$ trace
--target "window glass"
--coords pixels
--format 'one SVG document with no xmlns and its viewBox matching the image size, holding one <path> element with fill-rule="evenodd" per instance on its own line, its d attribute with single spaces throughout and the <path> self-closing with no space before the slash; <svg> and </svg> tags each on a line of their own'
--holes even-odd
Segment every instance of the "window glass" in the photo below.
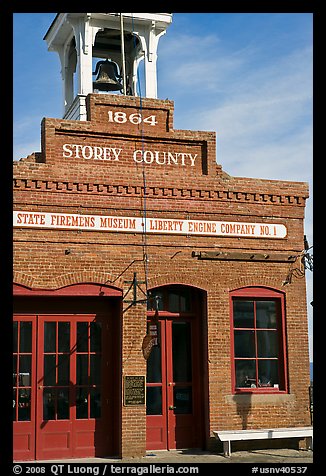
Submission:
<svg viewBox="0 0 326 476">
<path fill-rule="evenodd" d="M 51 352 L 56 352 L 56 322 L 45 322 L 44 325 L 44 352 L 50 353 Z"/>
<path fill-rule="evenodd" d="M 31 419 L 31 393 L 30 389 L 20 389 L 18 392 L 18 420 L 21 421 L 30 421 Z"/>
<path fill-rule="evenodd" d="M 50 389 L 48 388 L 43 390 L 43 420 L 55 420 L 55 389 Z"/>
<path fill-rule="evenodd" d="M 76 381 L 77 385 L 87 385 L 88 383 L 88 355 L 86 354 L 80 354 L 78 355 L 77 356 L 77 377 Z"/>
<path fill-rule="evenodd" d="M 16 416 L 17 408 L 17 389 L 13 389 L 13 421 L 16 421 L 17 419 L 17 414 Z"/>
<path fill-rule="evenodd" d="M 99 322 L 91 322 L 90 325 L 90 351 L 93 352 L 101 352 L 101 323 Z"/>
<path fill-rule="evenodd" d="M 147 387 L 146 390 L 146 414 L 149 415 L 162 415 L 162 387 Z"/>
<path fill-rule="evenodd" d="M 273 360 L 265 359 L 259 361 L 258 368 L 258 382 L 260 387 L 270 387 L 279 388 L 278 364 L 278 360 Z"/>
<path fill-rule="evenodd" d="M 234 349 L 235 357 L 255 357 L 255 338 L 253 330 L 244 331 L 240 331 L 236 330 L 234 333 Z"/>
<path fill-rule="evenodd" d="M 69 385 L 70 375 L 70 370 L 69 366 L 70 362 L 70 358 L 69 354 L 61 354 L 63 355 L 58 355 L 58 385 Z"/>
<path fill-rule="evenodd" d="M 18 352 L 18 323 L 19 322 L 15 321 L 13 323 L 13 352 L 16 353 Z"/>
<path fill-rule="evenodd" d="M 177 414 L 188 414 L 192 413 L 192 388 L 191 386 L 183 387 L 176 386 L 173 390 L 174 413 Z"/>
<path fill-rule="evenodd" d="M 275 301 L 256 301 L 256 320 L 257 324 L 256 324 L 258 328 L 271 328 L 276 329 L 277 325 L 276 316 L 277 316 L 276 311 L 276 305 Z"/>
<path fill-rule="evenodd" d="M 101 355 L 99 354 L 91 354 L 90 357 L 90 384 L 93 385 L 99 385 L 101 382 Z"/>
<path fill-rule="evenodd" d="M 255 360 L 238 360 L 238 358 L 235 362 L 236 386 L 237 387 L 247 387 L 252 388 L 256 387 L 256 371 Z"/>
<path fill-rule="evenodd" d="M 152 290 L 154 291 L 150 291 L 149 295 L 150 297 L 147 303 L 147 309 L 155 311 L 156 310 L 163 310 L 164 306 L 163 305 L 163 293 L 162 291 Z"/>
<path fill-rule="evenodd" d="M 161 347 L 158 345 L 154 345 L 149 356 L 147 360 L 147 372 L 146 381 L 149 383 L 155 383 L 162 382 L 161 356 Z M 160 342 L 160 325 L 157 326 L 158 332 L 158 342 Z M 149 328 L 150 323 L 148 323 Z"/>
<path fill-rule="evenodd" d="M 282 359 L 279 358 L 285 353 L 282 347 L 282 333 L 285 331 L 280 327 L 281 321 L 279 312 L 281 312 L 280 299 L 249 299 L 245 297 L 243 299 L 235 296 L 232 302 L 233 308 L 233 328 L 235 387 L 238 389 L 244 388 L 261 390 L 269 388 L 284 390 L 285 382 L 285 368 L 281 366 Z"/>
<path fill-rule="evenodd" d="M 173 370 L 173 378 L 174 382 L 188 382 L 192 380 L 191 335 L 190 326 L 190 322 L 172 322 L 172 348 Z"/>
<path fill-rule="evenodd" d="M 78 322 L 77 325 L 77 352 L 87 352 L 88 350 L 88 322 Z"/>
<path fill-rule="evenodd" d="M 70 350 L 70 323 L 68 322 L 59 322 L 58 325 L 58 351 L 63 353 L 65 352 L 69 352 Z"/>
<path fill-rule="evenodd" d="M 277 333 L 273 331 L 266 331 L 258 330 L 257 333 L 257 351 L 258 357 L 278 357 L 278 346 Z"/>
<path fill-rule="evenodd" d="M 69 389 L 65 388 L 63 389 L 58 389 L 57 406 L 57 418 L 58 420 L 69 419 Z"/>
<path fill-rule="evenodd" d="M 179 295 L 177 291 L 170 291 L 168 295 L 168 311 L 171 312 L 178 312 L 180 311 L 179 302 Z"/>
<path fill-rule="evenodd" d="M 183 312 L 190 312 L 191 308 L 191 298 L 190 289 L 188 288 L 181 288 L 180 291 L 180 311 Z"/>
<path fill-rule="evenodd" d="M 21 387 L 27 387 L 31 386 L 31 365 L 32 361 L 31 359 L 31 355 L 20 355 L 19 358 L 19 378 L 18 385 Z"/>
<path fill-rule="evenodd" d="M 52 386 L 56 385 L 56 356 L 53 354 L 49 355 L 44 355 L 44 385 L 47 386 Z"/>
<path fill-rule="evenodd" d="M 86 388 L 77 388 L 76 393 L 76 418 L 79 419 L 84 419 L 88 418 L 88 389 Z"/>
<path fill-rule="evenodd" d="M 98 388 L 92 388 L 90 392 L 90 417 L 93 418 L 100 418 L 101 416 L 101 396 L 100 389 Z"/>
<path fill-rule="evenodd" d="M 25 322 L 21 322 L 20 325 L 20 352 L 23 353 L 31 353 L 32 351 L 32 322 L 27 321 Z"/>
<path fill-rule="evenodd" d="M 17 377 L 18 377 L 17 370 L 17 355 L 14 355 L 13 358 L 13 386 L 18 386 L 18 382 Z"/>
<path fill-rule="evenodd" d="M 254 328 L 254 301 L 248 301 L 234 300 L 233 306 L 233 310 L 234 328 Z"/>
</svg>

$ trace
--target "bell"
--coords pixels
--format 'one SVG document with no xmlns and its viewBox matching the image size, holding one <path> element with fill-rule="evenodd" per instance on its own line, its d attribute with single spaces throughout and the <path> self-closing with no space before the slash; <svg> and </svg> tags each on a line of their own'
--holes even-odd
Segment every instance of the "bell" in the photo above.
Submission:
<svg viewBox="0 0 326 476">
<path fill-rule="evenodd" d="M 96 79 L 93 83 L 93 88 L 102 91 L 115 91 L 122 90 L 123 87 L 119 80 L 121 77 L 119 73 L 117 64 L 112 61 L 106 60 L 104 61 L 100 61 L 96 64 L 96 68 L 94 74 L 98 74 Z"/>
</svg>

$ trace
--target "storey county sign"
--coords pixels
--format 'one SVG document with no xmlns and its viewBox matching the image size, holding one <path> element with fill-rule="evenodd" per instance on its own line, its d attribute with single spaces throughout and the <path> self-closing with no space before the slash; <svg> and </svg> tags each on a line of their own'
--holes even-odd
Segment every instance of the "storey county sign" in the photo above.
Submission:
<svg viewBox="0 0 326 476">
<path fill-rule="evenodd" d="M 91 215 L 71 214 L 30 211 L 13 211 L 13 226 L 19 228 L 37 228 L 60 229 L 93 231 L 135 233 L 175 234 L 188 235 L 225 236 L 263 238 L 285 238 L 287 235 L 287 229 L 285 225 L 277 223 L 260 223 L 216 221 L 161 218 L 147 217 L 146 219 L 141 217 L 108 216 L 100 215 Z"/>
<path fill-rule="evenodd" d="M 103 161 L 118 162 L 129 158 L 136 163 L 155 164 L 159 165 L 186 166 L 194 167 L 198 154 L 194 154 L 186 152 L 150 150 L 143 150 L 141 149 L 132 151 L 131 156 L 126 157 L 126 152 L 121 148 L 109 146 L 96 146 L 81 144 L 70 144 L 66 143 L 62 145 L 62 156 L 66 159 L 79 159 Z"/>
</svg>

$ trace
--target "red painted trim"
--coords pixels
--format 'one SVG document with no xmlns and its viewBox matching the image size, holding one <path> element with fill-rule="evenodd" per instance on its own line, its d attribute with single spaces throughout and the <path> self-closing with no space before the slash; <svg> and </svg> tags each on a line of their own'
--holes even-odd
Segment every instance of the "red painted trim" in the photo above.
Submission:
<svg viewBox="0 0 326 476">
<path fill-rule="evenodd" d="M 117 288 L 105 285 L 87 283 L 77 284 L 67 286 L 57 289 L 33 289 L 23 286 L 15 284 L 13 286 L 13 295 L 16 296 L 102 296 L 109 296 L 122 297 L 122 290 Z"/>
<path fill-rule="evenodd" d="M 231 350 L 232 366 L 231 377 L 232 393 L 235 394 L 264 394 L 269 393 L 284 394 L 288 393 L 287 364 L 286 353 L 286 333 L 285 310 L 285 293 L 276 289 L 258 286 L 249 286 L 230 291 L 229 297 L 230 309 L 230 324 L 231 334 L 230 338 L 231 344 Z M 269 388 L 265 387 L 260 389 L 256 388 L 254 389 L 236 388 L 235 383 L 235 374 L 234 341 L 233 314 L 233 297 L 240 297 L 257 299 L 264 298 L 278 299 L 280 302 L 280 314 L 279 318 L 280 322 L 280 329 L 281 335 L 278 340 L 282 342 L 280 350 L 279 361 L 282 366 L 280 376 L 284 380 L 279 383 L 284 385 L 282 389 Z"/>
</svg>

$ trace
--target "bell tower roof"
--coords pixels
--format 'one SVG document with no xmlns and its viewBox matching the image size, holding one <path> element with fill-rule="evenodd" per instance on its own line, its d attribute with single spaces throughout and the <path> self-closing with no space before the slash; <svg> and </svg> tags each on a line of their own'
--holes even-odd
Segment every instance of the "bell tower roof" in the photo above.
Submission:
<svg viewBox="0 0 326 476">
<path fill-rule="evenodd" d="M 73 119 L 86 120 L 86 96 L 92 92 L 110 93 L 114 91 L 119 94 L 138 96 L 138 69 L 142 59 L 144 63 L 144 96 L 150 98 L 157 98 L 157 50 L 160 37 L 165 34 L 167 27 L 172 23 L 172 13 L 58 13 L 44 36 L 49 51 L 55 51 L 59 54 L 63 87 L 63 119 Z M 111 68 L 107 67 L 107 61 L 112 62 Z M 114 81 L 116 86 L 108 85 Z M 96 70 L 98 77 L 93 78 Z"/>
</svg>

